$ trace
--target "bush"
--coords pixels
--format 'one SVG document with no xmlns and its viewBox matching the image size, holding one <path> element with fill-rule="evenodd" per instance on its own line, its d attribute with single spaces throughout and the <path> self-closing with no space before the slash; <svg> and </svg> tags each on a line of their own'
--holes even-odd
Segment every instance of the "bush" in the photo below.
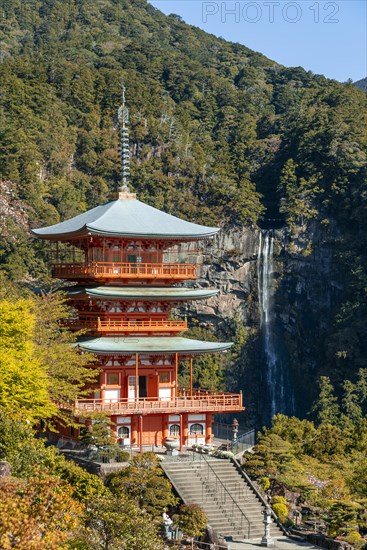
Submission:
<svg viewBox="0 0 367 550">
<path fill-rule="evenodd" d="M 267 491 L 270 487 L 270 481 L 268 477 L 263 477 L 261 481 L 262 485 L 264 491 Z"/>
<path fill-rule="evenodd" d="M 283 523 L 288 519 L 288 514 L 289 512 L 286 499 L 280 496 L 276 496 L 272 498 L 272 507 L 279 520 Z"/>
<path fill-rule="evenodd" d="M 287 506 L 287 501 L 285 497 L 279 496 L 273 496 L 272 499 L 272 503 L 275 504 L 283 504 Z"/>
<path fill-rule="evenodd" d="M 119 461 L 120 462 L 128 462 L 130 459 L 130 454 L 128 451 L 120 450 L 117 453 L 117 457 L 116 457 Z"/>
<path fill-rule="evenodd" d="M 187 505 L 185 504 L 180 507 L 179 514 L 176 520 L 178 527 L 189 537 L 200 536 L 204 531 L 206 527 L 208 519 L 205 513 L 198 504 L 191 504 Z"/>
<path fill-rule="evenodd" d="M 361 549 L 365 542 L 365 541 L 362 537 L 359 532 L 355 531 L 350 531 L 347 536 L 344 537 L 347 542 L 353 546 L 357 550 Z"/>
<path fill-rule="evenodd" d="M 234 457 L 234 455 L 231 451 L 217 450 L 213 452 L 212 455 L 213 456 L 217 458 L 229 459 Z"/>
</svg>

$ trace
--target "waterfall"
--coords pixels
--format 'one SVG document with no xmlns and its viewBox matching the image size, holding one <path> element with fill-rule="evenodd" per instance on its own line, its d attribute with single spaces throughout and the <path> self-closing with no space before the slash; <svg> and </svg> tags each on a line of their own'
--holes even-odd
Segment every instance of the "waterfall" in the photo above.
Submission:
<svg viewBox="0 0 367 550">
<path fill-rule="evenodd" d="M 284 347 L 280 336 L 277 332 L 277 322 L 274 310 L 275 283 L 274 276 L 274 237 L 272 229 L 264 232 L 260 232 L 257 269 L 260 327 L 263 349 L 263 364 L 264 380 L 266 387 L 264 392 L 267 397 L 266 416 L 269 421 L 276 413 L 294 414 L 294 405 L 293 392 L 289 381 L 284 354 Z"/>
</svg>

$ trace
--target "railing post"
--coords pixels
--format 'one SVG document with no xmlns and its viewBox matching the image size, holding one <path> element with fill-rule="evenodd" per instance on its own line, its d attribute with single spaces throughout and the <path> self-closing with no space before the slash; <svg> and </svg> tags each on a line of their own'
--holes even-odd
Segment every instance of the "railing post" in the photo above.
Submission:
<svg viewBox="0 0 367 550">
<path fill-rule="evenodd" d="M 190 360 L 190 396 L 192 399 L 193 389 L 193 359 L 191 355 Z"/>
</svg>

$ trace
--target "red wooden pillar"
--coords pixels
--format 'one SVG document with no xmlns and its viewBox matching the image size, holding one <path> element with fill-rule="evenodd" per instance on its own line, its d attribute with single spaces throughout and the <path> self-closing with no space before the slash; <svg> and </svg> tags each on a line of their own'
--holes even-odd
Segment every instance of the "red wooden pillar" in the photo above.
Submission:
<svg viewBox="0 0 367 550">
<path fill-rule="evenodd" d="M 165 439 L 169 437 L 169 415 L 167 414 L 163 416 L 163 439 L 162 444 L 164 444 Z"/>
<path fill-rule="evenodd" d="M 143 452 L 143 416 L 141 415 L 139 415 L 139 431 L 140 449 L 140 454 L 144 453 Z"/>
<path fill-rule="evenodd" d="M 187 413 L 182 415 L 183 419 L 183 442 L 182 440 L 183 446 L 187 446 L 188 444 L 188 415 Z"/>
<path fill-rule="evenodd" d="M 184 438 L 183 431 L 184 427 L 183 418 L 183 414 L 180 414 L 180 448 L 179 446 L 180 451 L 182 451 L 183 445 L 183 436 Z"/>
<path fill-rule="evenodd" d="M 190 357 L 190 397 L 192 397 L 193 391 L 193 359 L 194 358 Z"/>
<path fill-rule="evenodd" d="M 138 353 L 136 353 L 135 360 L 135 401 L 138 402 L 139 400 L 139 378 L 138 371 L 139 361 L 139 357 Z"/>
<path fill-rule="evenodd" d="M 134 445 L 137 446 L 138 444 L 138 419 L 137 415 L 133 415 L 132 417 L 131 432 L 131 445 L 134 446 Z"/>
<path fill-rule="evenodd" d="M 175 395 L 176 399 L 178 396 L 178 354 L 176 351 L 175 358 L 175 377 L 176 375 L 175 388 L 176 388 Z"/>
<path fill-rule="evenodd" d="M 106 373 L 103 369 L 100 373 L 99 380 L 100 378 L 100 387 L 101 391 L 100 396 L 102 403 L 103 403 L 105 399 L 105 395 L 106 377 Z"/>
<path fill-rule="evenodd" d="M 205 442 L 206 444 L 210 444 L 211 443 L 212 435 L 212 414 L 208 413 L 207 415 L 206 413 L 206 425 Z"/>
</svg>

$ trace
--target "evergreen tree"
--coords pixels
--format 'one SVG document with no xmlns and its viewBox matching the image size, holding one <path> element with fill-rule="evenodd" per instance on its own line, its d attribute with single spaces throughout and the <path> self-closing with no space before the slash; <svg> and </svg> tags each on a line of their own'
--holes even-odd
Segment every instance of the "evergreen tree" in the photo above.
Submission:
<svg viewBox="0 0 367 550">
<path fill-rule="evenodd" d="M 311 409 L 311 413 L 316 419 L 319 424 L 329 424 L 334 425 L 337 423 L 339 415 L 339 407 L 337 402 L 337 398 L 334 393 L 334 389 L 330 381 L 330 378 L 326 376 L 322 376 L 319 380 L 319 396 Z"/>
</svg>

